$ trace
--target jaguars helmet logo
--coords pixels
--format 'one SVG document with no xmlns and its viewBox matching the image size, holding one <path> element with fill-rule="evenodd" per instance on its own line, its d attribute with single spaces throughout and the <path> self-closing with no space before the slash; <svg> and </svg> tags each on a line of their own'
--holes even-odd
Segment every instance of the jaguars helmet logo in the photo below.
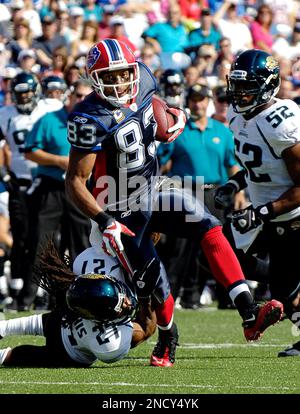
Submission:
<svg viewBox="0 0 300 414">
<path fill-rule="evenodd" d="M 81 278 L 90 279 L 105 279 L 112 280 L 111 278 L 105 275 L 100 274 L 88 273 L 86 274 L 84 274 L 80 276 Z"/>
<path fill-rule="evenodd" d="M 269 70 L 274 70 L 274 69 L 279 67 L 279 64 L 277 60 L 272 56 L 268 56 L 266 59 L 266 63 L 265 67 Z"/>
</svg>

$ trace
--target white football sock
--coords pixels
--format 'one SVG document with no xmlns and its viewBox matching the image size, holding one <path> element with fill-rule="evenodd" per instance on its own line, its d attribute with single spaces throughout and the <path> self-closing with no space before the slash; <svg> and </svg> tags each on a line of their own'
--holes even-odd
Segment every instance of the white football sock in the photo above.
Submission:
<svg viewBox="0 0 300 414">
<path fill-rule="evenodd" d="M 0 365 L 2 365 L 6 358 L 8 354 L 11 350 L 11 349 L 9 346 L 8 348 L 2 349 L 0 349 Z"/>
<path fill-rule="evenodd" d="M 39 315 L 33 315 L 25 317 L 6 320 L 0 320 L 0 336 L 5 337 L 5 336 L 20 335 L 36 335 L 43 336 L 43 332 L 42 315 L 38 314 Z"/>
<path fill-rule="evenodd" d="M 248 286 L 246 282 L 246 281 L 243 283 L 241 283 L 235 287 L 231 290 L 230 289 L 229 295 L 233 303 L 235 303 L 235 301 L 238 295 L 244 292 L 249 292 L 247 293 L 251 294 Z"/>
<path fill-rule="evenodd" d="M 8 289 L 7 280 L 6 276 L 2 275 L 4 276 L 0 276 L 0 292 L 4 295 L 6 295 L 8 293 Z"/>
</svg>

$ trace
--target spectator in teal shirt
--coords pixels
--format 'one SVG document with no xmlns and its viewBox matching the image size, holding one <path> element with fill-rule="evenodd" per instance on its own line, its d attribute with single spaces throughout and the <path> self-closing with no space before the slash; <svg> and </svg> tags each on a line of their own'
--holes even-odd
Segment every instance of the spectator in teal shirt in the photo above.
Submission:
<svg viewBox="0 0 300 414">
<path fill-rule="evenodd" d="M 84 21 L 95 21 L 99 23 L 102 21 L 103 10 L 102 7 L 97 4 L 96 4 L 95 0 L 84 0 L 82 1 L 82 5 L 84 12 Z"/>
<path fill-rule="evenodd" d="M 212 21 L 212 17 L 209 9 L 203 9 L 201 16 L 201 23 L 200 28 L 194 30 L 190 32 L 189 37 L 189 44 L 188 51 L 196 56 L 197 55 L 197 51 L 200 45 L 205 44 L 212 44 L 216 50 L 219 50 L 219 44 L 221 37 L 220 33 L 213 25 Z"/>
<path fill-rule="evenodd" d="M 161 164 L 164 165 L 171 159 L 171 168 L 167 175 L 184 177 L 189 176 L 194 183 L 219 185 L 225 183 L 230 175 L 234 174 L 239 168 L 234 156 L 234 143 L 232 135 L 229 129 L 220 122 L 206 116 L 206 112 L 211 94 L 210 90 L 204 85 L 196 84 L 189 89 L 187 96 L 188 107 L 190 111 L 191 115 L 186 125 L 184 130 L 178 139 L 172 143 L 167 145 L 160 145 L 158 149 Z"/>
<path fill-rule="evenodd" d="M 67 131 L 66 127 L 67 123 L 68 113 L 65 107 L 61 109 L 47 114 L 38 121 L 34 126 L 31 133 L 28 135 L 28 139 L 26 145 L 26 150 L 27 154 L 36 153 L 35 155 L 27 155 L 27 158 L 34 159 L 38 164 L 36 175 L 39 176 L 47 176 L 59 181 L 64 181 L 65 170 L 67 169 L 68 163 L 68 157 L 70 149 L 70 145 L 67 139 Z"/>
<path fill-rule="evenodd" d="M 169 11 L 168 17 L 168 21 L 165 23 L 157 23 L 149 27 L 143 34 L 143 36 L 147 42 L 151 43 L 155 48 L 155 52 L 158 53 L 184 52 L 184 50 L 188 45 L 188 35 L 186 30 L 184 26 L 181 22 L 181 14 L 179 6 L 173 6 Z"/>
</svg>

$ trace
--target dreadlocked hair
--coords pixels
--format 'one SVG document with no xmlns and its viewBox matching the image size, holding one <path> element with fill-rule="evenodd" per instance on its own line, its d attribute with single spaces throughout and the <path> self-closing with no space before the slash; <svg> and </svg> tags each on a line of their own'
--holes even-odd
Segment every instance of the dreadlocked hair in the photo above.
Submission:
<svg viewBox="0 0 300 414">
<path fill-rule="evenodd" d="M 37 263 L 34 267 L 33 272 L 34 274 L 33 279 L 36 284 L 48 292 L 48 294 L 56 299 L 57 304 L 64 305 L 65 303 L 65 294 L 71 283 L 75 280 L 76 276 L 71 270 L 72 262 L 69 256 L 65 255 L 61 258 L 58 251 L 55 246 L 53 239 L 48 239 L 44 246 L 37 252 Z"/>
</svg>

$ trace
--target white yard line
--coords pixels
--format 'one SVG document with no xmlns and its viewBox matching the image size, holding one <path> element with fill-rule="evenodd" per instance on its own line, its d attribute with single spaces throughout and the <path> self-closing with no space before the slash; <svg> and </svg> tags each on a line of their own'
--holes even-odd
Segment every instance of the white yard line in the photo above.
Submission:
<svg viewBox="0 0 300 414">
<path fill-rule="evenodd" d="M 121 387 L 128 387 L 126 386 L 134 387 L 140 387 L 145 388 L 149 387 L 166 388 L 181 388 L 212 389 L 228 389 L 228 386 L 222 385 L 209 385 L 187 384 L 145 384 L 137 383 L 115 382 L 110 383 L 98 382 L 66 382 L 68 381 L 59 382 L 33 381 L 0 381 L 0 384 L 7 385 L 62 385 L 60 386 L 68 385 L 99 386 L 110 387 L 114 386 Z M 265 390 L 269 389 L 274 390 L 274 386 L 254 386 L 244 385 L 246 386 L 238 385 L 236 386 L 231 384 L 230 387 L 232 389 L 257 389 Z M 300 387 L 285 387 L 281 386 L 280 389 L 283 390 L 298 390 Z"/>
<path fill-rule="evenodd" d="M 179 349 L 212 349 L 233 348 L 240 348 L 261 347 L 266 347 L 264 348 L 273 347 L 282 348 L 292 345 L 290 344 L 280 344 L 282 343 L 277 344 L 255 343 L 238 344 L 232 343 L 211 344 L 209 343 L 180 343 Z M 156 343 L 154 342 L 149 342 L 150 345 L 154 345 Z"/>
</svg>

